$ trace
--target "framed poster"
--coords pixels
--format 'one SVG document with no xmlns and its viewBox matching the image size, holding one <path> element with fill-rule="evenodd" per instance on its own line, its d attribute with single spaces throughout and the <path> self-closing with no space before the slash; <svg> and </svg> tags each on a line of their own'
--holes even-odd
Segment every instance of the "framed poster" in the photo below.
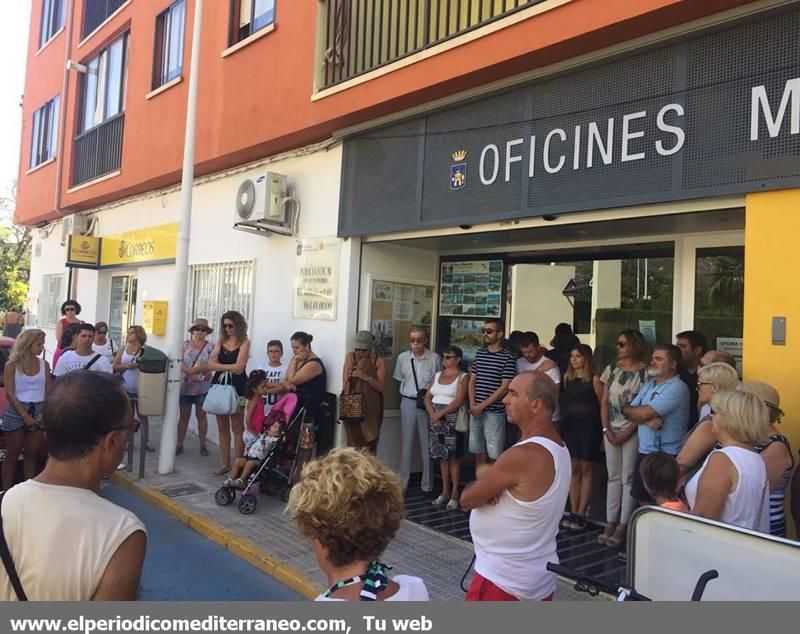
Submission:
<svg viewBox="0 0 800 634">
<path fill-rule="evenodd" d="M 293 317 L 297 319 L 336 320 L 337 312 L 340 250 L 340 242 L 338 238 L 300 240 L 297 244 L 294 283 Z"/>
<path fill-rule="evenodd" d="M 504 264 L 502 260 L 481 260 L 477 261 L 442 262 L 441 266 L 439 316 L 479 318 L 502 317 L 502 307 Z"/>
</svg>

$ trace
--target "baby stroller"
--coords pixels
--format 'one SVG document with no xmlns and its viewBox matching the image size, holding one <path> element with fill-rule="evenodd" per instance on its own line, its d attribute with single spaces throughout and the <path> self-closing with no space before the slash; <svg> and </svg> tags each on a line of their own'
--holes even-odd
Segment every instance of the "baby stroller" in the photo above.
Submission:
<svg viewBox="0 0 800 634">
<path fill-rule="evenodd" d="M 279 491 L 283 500 L 288 500 L 289 491 L 293 483 L 297 464 L 298 447 L 301 436 L 300 432 L 305 415 L 305 408 L 298 403 L 298 398 L 295 394 L 289 393 L 274 404 L 264 422 L 262 433 L 255 443 L 263 442 L 269 435 L 269 431 L 275 422 L 284 422 L 284 427 L 279 437 L 273 439 L 266 454 L 258 466 L 250 475 L 244 485 L 238 505 L 239 511 L 243 514 L 251 514 L 255 511 L 257 503 L 256 493 L 260 484 L 270 484 L 273 490 Z M 226 483 L 215 492 L 215 500 L 218 505 L 227 506 L 235 500 L 237 488 Z"/>
</svg>

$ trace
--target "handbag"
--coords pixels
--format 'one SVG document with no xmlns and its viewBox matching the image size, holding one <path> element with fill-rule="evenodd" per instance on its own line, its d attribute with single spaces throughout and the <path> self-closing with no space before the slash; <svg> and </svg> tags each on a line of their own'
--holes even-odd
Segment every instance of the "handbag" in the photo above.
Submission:
<svg viewBox="0 0 800 634">
<path fill-rule="evenodd" d="M 420 389 L 419 386 L 413 357 L 412 355 L 411 362 L 412 371 L 416 390 L 416 407 L 421 410 L 426 411 L 425 403 L 426 389 Z"/>
<path fill-rule="evenodd" d="M 239 411 L 239 397 L 235 388 L 231 383 L 231 373 L 226 371 L 222 376 L 221 382 L 211 386 L 205 398 L 203 405 L 203 410 L 208 413 L 216 415 L 232 415 Z"/>
<path fill-rule="evenodd" d="M 458 409 L 455 427 L 456 432 L 465 433 L 469 431 L 470 413 L 466 402 Z M 463 380 L 468 375 L 465 373 L 460 377 L 459 381 Z"/>
<path fill-rule="evenodd" d="M 341 393 L 339 399 L 339 423 L 360 423 L 365 419 L 364 408 L 364 399 L 362 394 L 353 391 L 353 379 L 352 375 L 348 382 L 349 387 L 348 394 Z M 355 368 L 355 355 L 353 355 L 353 362 Z"/>
</svg>

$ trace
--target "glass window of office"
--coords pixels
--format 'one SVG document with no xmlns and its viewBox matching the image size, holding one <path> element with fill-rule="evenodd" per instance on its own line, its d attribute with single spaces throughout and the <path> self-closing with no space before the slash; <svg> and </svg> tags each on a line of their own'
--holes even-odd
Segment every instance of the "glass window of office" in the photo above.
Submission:
<svg viewBox="0 0 800 634">
<path fill-rule="evenodd" d="M 179 0 L 156 17 L 155 49 L 152 87 L 155 89 L 179 77 L 183 70 L 183 57 L 185 22 L 185 0 Z"/>
</svg>

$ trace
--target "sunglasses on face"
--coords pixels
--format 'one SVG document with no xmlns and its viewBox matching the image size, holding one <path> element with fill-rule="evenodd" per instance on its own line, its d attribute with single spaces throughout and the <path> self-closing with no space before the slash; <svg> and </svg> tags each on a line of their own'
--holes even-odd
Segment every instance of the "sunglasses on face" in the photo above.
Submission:
<svg viewBox="0 0 800 634">
<path fill-rule="evenodd" d="M 68 307 L 64 309 L 66 313 L 67 312 L 74 312 L 77 310 L 73 307 Z"/>
<path fill-rule="evenodd" d="M 354 348 L 354 350 L 355 352 L 364 353 L 368 352 L 368 349 L 364 348 Z"/>
<path fill-rule="evenodd" d="M 96 331 L 96 334 L 103 335 L 105 335 L 109 332 L 104 330 L 103 330 L 100 330 Z"/>
<path fill-rule="evenodd" d="M 499 331 L 492 329 L 484 328 L 480 331 L 484 334 L 493 334 Z"/>
<path fill-rule="evenodd" d="M 208 329 L 204 327 L 194 327 L 193 329 L 192 327 L 192 332 L 208 332 Z"/>
<path fill-rule="evenodd" d="M 453 359 L 458 358 L 456 355 L 452 354 L 444 354 L 443 357 L 445 359 Z"/>
<path fill-rule="evenodd" d="M 422 338 L 411 338 L 410 341 L 410 343 L 425 343 L 425 340 Z"/>
<path fill-rule="evenodd" d="M 707 385 L 711 385 L 713 386 L 714 384 L 710 382 L 698 382 L 697 385 L 697 389 L 699 390 L 701 386 Z"/>
<path fill-rule="evenodd" d="M 235 327 L 235 325 L 231 323 L 226 323 L 222 326 L 226 329 L 234 329 Z"/>
</svg>

